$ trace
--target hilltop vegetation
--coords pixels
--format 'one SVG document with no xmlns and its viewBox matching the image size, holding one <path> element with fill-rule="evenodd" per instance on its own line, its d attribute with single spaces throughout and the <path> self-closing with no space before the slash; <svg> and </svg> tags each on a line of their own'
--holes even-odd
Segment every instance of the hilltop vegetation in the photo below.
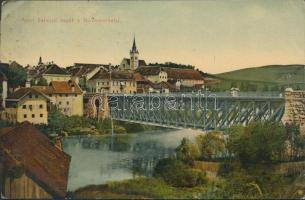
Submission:
<svg viewBox="0 0 305 200">
<path fill-rule="evenodd" d="M 150 63 L 148 64 L 153 66 L 168 67 L 173 68 L 186 69 L 195 69 L 195 66 L 182 64 L 173 63 L 173 62 L 157 63 L 157 62 L 155 63 Z"/>
<path fill-rule="evenodd" d="M 209 76 L 221 80 L 218 84 L 211 86 L 212 90 L 219 91 L 227 90 L 233 87 L 238 87 L 242 91 L 283 91 L 287 87 L 291 87 L 294 89 L 304 89 L 305 73 L 304 65 L 297 64 L 293 65 L 273 65 L 258 67 L 242 69 L 229 72 L 212 75 Z"/>
</svg>

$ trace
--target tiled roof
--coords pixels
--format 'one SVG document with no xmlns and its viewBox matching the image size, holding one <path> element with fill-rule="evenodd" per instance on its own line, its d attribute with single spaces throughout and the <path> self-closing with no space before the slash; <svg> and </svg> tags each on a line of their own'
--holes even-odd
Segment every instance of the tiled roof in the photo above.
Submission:
<svg viewBox="0 0 305 200">
<path fill-rule="evenodd" d="M 145 76 L 146 75 L 157 75 L 162 71 L 164 71 L 161 67 L 157 66 L 149 66 L 145 67 L 139 67 L 136 71 Z"/>
<path fill-rule="evenodd" d="M 146 81 L 147 80 L 144 76 L 139 73 L 135 73 L 135 79 L 137 82 L 140 81 Z"/>
<path fill-rule="evenodd" d="M 35 86 L 31 87 L 38 91 L 45 94 L 82 94 L 82 91 L 78 85 L 73 81 L 52 81 L 49 86 Z M 73 88 L 74 85 L 74 90 Z"/>
<path fill-rule="evenodd" d="M 19 101 L 25 97 L 29 94 L 37 94 L 42 96 L 46 98 L 47 99 L 49 98 L 47 97 L 43 94 L 37 90 L 33 88 L 28 88 L 22 87 L 24 88 L 21 88 L 17 90 L 9 95 L 8 96 L 6 100 L 9 101 Z"/>
<path fill-rule="evenodd" d="M 42 133 L 28 122 L 25 122 L 14 128 L 4 129 L 0 129 L 0 148 L 3 153 L 4 151 L 5 167 L 9 168 L 17 166 L 22 166 L 24 169 L 26 174 L 34 178 L 32 179 L 54 197 L 64 198 L 66 196 L 68 176 L 69 168 L 71 157 L 53 146 L 49 139 Z"/>
<path fill-rule="evenodd" d="M 106 72 L 102 70 L 100 70 L 97 74 L 93 76 L 90 80 L 99 79 L 110 79 L 110 75 L 112 80 L 130 80 L 135 79 L 134 73 L 119 71 L 114 71 L 110 73 L 108 72 Z"/>
<path fill-rule="evenodd" d="M 46 66 L 46 70 L 45 70 L 40 74 L 58 74 L 65 75 L 69 75 L 64 69 L 59 67 L 58 65 L 54 64 L 50 64 Z"/>
<path fill-rule="evenodd" d="M 163 68 L 167 73 L 168 80 L 169 79 L 182 79 L 199 80 L 203 80 L 203 78 L 201 74 L 198 71 L 190 69 L 185 69 L 171 68 L 165 67 Z"/>
<path fill-rule="evenodd" d="M 82 63 L 75 63 L 74 66 L 69 67 L 68 72 L 70 74 L 73 76 L 78 77 L 82 77 L 90 73 L 97 68 L 102 68 L 106 70 L 109 70 L 110 66 L 111 68 L 110 64 L 100 64 Z"/>
</svg>

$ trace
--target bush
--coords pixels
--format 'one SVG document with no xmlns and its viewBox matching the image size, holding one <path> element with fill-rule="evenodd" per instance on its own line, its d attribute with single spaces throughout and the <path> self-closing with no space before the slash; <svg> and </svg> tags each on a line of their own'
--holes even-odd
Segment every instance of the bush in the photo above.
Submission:
<svg viewBox="0 0 305 200">
<path fill-rule="evenodd" d="M 175 187 L 192 187 L 206 183 L 206 178 L 204 173 L 199 170 L 192 169 L 181 161 L 173 158 L 167 158 L 159 161 L 155 168 L 154 175 L 155 177 L 159 177 L 163 179 L 166 183 Z"/>
<path fill-rule="evenodd" d="M 176 148 L 176 152 L 177 158 L 185 163 L 190 164 L 192 164 L 195 159 L 199 157 L 199 151 L 197 146 L 192 143 L 189 139 L 185 138 L 183 138 L 180 145 Z"/>
</svg>

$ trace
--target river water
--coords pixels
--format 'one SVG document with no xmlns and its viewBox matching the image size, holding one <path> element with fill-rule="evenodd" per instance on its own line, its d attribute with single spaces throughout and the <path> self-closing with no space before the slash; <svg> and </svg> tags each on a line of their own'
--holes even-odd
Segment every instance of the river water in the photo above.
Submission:
<svg viewBox="0 0 305 200">
<path fill-rule="evenodd" d="M 69 173 L 68 186 L 68 191 L 73 191 L 81 187 L 92 184 L 102 184 L 111 181 L 117 181 L 134 178 L 138 176 L 151 176 L 155 165 L 161 158 L 165 158 L 174 155 L 175 148 L 179 145 L 181 140 L 185 137 L 193 140 L 198 135 L 203 133 L 203 132 L 187 129 L 183 130 L 159 131 L 146 132 L 135 134 L 130 134 L 100 136 L 79 136 L 64 138 L 62 142 L 63 150 L 71 156 L 72 156 Z"/>
</svg>

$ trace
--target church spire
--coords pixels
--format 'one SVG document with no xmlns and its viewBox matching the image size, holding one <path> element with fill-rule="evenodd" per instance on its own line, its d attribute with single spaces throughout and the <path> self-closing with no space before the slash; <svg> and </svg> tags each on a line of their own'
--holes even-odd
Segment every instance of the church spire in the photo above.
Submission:
<svg viewBox="0 0 305 200">
<path fill-rule="evenodd" d="M 138 53 L 138 51 L 136 47 L 135 37 L 134 35 L 133 45 L 131 51 L 131 53 Z"/>
<path fill-rule="evenodd" d="M 40 55 L 38 65 L 44 64 L 42 62 L 42 57 Z"/>
</svg>

